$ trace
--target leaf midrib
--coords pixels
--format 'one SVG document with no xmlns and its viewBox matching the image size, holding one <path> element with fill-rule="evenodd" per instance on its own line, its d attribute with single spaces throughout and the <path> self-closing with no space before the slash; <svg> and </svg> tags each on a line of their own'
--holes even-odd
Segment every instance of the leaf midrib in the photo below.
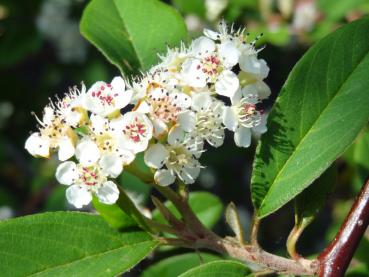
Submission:
<svg viewBox="0 0 369 277">
<path fill-rule="evenodd" d="M 294 157 L 298 149 L 302 144 L 305 139 L 306 139 L 317 122 L 325 112 L 337 96 L 338 95 L 339 95 L 342 88 L 346 83 L 352 76 L 356 70 L 360 65 L 367 57 L 369 55 L 369 51 L 367 51 L 365 55 L 364 55 L 353 69 L 347 76 L 339 87 L 336 93 L 327 104 L 323 109 L 322 111 L 314 121 L 309 128 L 305 134 L 302 138 L 298 143 L 291 154 L 285 162 L 282 167 L 279 171 L 276 176 L 273 180 L 265 196 L 260 205 L 258 210 L 260 211 L 261 210 L 273 187 L 277 182 L 280 177 L 281 174 L 284 170 L 287 164 L 288 164 L 292 157 Z M 262 216 L 266 216 L 266 215 L 271 213 L 277 209 L 278 208 L 274 208 L 273 210 L 268 212 L 267 214 L 263 214 Z"/>
<path fill-rule="evenodd" d="M 133 40 L 133 36 L 128 28 L 120 11 L 117 6 L 116 1 L 117 0 L 113 0 L 114 6 L 118 14 L 123 26 L 124 27 L 126 31 L 129 36 L 127 39 L 131 42 L 132 48 L 138 61 L 141 68 L 142 70 L 144 67 L 144 66 L 143 62 L 140 57 L 137 50 Z"/>
<path fill-rule="evenodd" d="M 69 266 L 75 263 L 82 262 L 82 261 L 108 254 L 112 252 L 126 248 L 134 247 L 141 244 L 146 244 L 149 242 L 155 242 L 153 241 L 147 240 L 145 241 L 127 245 L 125 245 L 105 251 L 101 252 L 91 255 L 83 257 L 83 258 L 67 262 L 67 263 L 56 265 L 55 266 L 46 268 L 41 271 L 35 272 L 31 274 L 25 276 L 36 276 L 40 274 L 48 272 L 48 271 Z M 150 248 L 152 249 L 159 243 L 157 242 Z"/>
</svg>

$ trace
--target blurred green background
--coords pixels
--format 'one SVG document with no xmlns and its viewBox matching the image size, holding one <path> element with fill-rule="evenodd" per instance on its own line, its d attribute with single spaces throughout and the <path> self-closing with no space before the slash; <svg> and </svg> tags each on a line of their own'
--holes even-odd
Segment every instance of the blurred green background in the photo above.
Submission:
<svg viewBox="0 0 369 277">
<path fill-rule="evenodd" d="M 41 114 L 42 109 L 48 102 L 48 97 L 62 94 L 82 81 L 88 86 L 99 80 L 109 80 L 120 72 L 106 61 L 102 55 L 80 35 L 78 24 L 87 0 L 0 0 L 0 6 L 0 219 L 40 212 L 70 209 L 65 200 L 63 186 L 58 185 L 54 177 L 56 160 L 35 160 L 24 149 L 24 143 L 29 133 L 35 130 L 36 121 L 31 115 L 31 111 Z M 270 74 L 266 81 L 272 89 L 272 96 L 264 108 L 269 109 L 292 68 L 309 46 L 341 25 L 369 13 L 369 0 L 173 0 L 163 1 L 174 6 L 184 17 L 192 37 L 200 36 L 203 27 L 214 28 L 221 18 L 238 27 L 246 27 L 252 38 L 261 33 L 265 34 L 259 42 L 260 47 L 267 46 L 259 55 L 268 62 L 271 69 Z M 348 210 L 352 201 L 369 172 L 369 129 L 364 129 L 354 144 L 334 165 L 338 170 L 336 190 L 329 198 L 326 206 L 304 234 L 298 248 L 305 255 L 310 255 L 322 249 L 333 236 Z M 249 184 L 255 143 L 247 150 L 234 147 L 232 136 L 228 136 L 222 148 L 209 150 L 201 159 L 206 166 L 196 184 L 191 186 L 190 190 L 208 190 L 219 196 L 224 204 L 234 201 L 239 209 L 243 226 L 248 230 L 252 213 Z M 285 241 L 294 223 L 293 209 L 291 203 L 262 222 L 260 242 L 268 250 L 283 254 Z M 149 189 L 132 176 L 125 172 L 120 179 L 140 205 L 153 206 L 147 202 Z M 369 240 L 365 238 L 356 256 L 349 276 L 369 276 Z M 222 235 L 231 232 L 221 220 L 214 229 Z M 133 276 L 140 275 L 141 269 L 154 262 L 149 259 L 129 274 Z M 170 254 L 165 252 L 155 256 L 155 261 Z"/>
</svg>

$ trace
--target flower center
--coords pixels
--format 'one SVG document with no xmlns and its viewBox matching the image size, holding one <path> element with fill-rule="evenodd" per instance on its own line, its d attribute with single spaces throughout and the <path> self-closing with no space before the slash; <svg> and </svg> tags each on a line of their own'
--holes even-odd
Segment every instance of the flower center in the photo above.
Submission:
<svg viewBox="0 0 369 277">
<path fill-rule="evenodd" d="M 93 91 L 91 95 L 95 98 L 99 100 L 100 100 L 101 104 L 110 106 L 113 105 L 114 105 L 114 97 L 117 97 L 118 95 L 116 92 L 113 96 L 112 93 L 112 88 L 111 84 L 107 84 L 105 87 L 105 85 L 101 85 L 99 89 L 97 91 Z"/>
<path fill-rule="evenodd" d="M 147 129 L 145 125 L 139 121 L 137 117 L 135 117 L 135 120 L 129 124 L 125 126 L 125 128 L 123 131 L 123 133 L 127 136 L 133 141 L 137 143 L 142 141 L 142 138 L 145 138 Z"/>
<path fill-rule="evenodd" d="M 184 149 L 180 147 L 175 147 L 177 148 L 172 147 L 169 152 L 169 156 L 167 164 L 167 168 L 168 166 L 176 171 L 178 171 L 186 165 L 192 160 L 192 155 L 184 151 Z"/>
<path fill-rule="evenodd" d="M 96 186 L 99 182 L 99 178 L 98 169 L 95 167 L 82 167 L 80 171 L 80 179 L 82 183 L 88 186 Z"/>
<path fill-rule="evenodd" d="M 212 56 L 205 57 L 202 61 L 201 60 L 202 66 L 198 65 L 197 69 L 201 69 L 205 74 L 210 75 L 214 75 L 218 73 L 219 65 L 220 65 L 220 61 L 217 56 L 212 55 Z"/>
<path fill-rule="evenodd" d="M 248 103 L 242 103 L 239 108 L 238 110 L 238 114 L 240 122 L 243 126 L 248 127 L 248 128 L 257 126 L 260 122 L 261 118 L 261 111 L 257 110 L 257 108 L 256 104 Z"/>
</svg>

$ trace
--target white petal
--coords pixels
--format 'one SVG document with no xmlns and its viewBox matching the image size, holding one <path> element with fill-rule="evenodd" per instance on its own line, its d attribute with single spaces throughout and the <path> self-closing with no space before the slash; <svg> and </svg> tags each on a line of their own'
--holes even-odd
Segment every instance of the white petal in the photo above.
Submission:
<svg viewBox="0 0 369 277">
<path fill-rule="evenodd" d="M 77 208 L 81 208 L 85 205 L 87 205 L 92 201 L 92 197 L 91 193 L 87 188 L 86 186 L 82 185 L 71 185 L 66 191 L 66 197 L 69 203 L 73 205 Z"/>
<path fill-rule="evenodd" d="M 109 205 L 113 204 L 118 200 L 119 196 L 119 191 L 115 183 L 111 181 L 106 181 L 108 182 L 103 183 L 101 187 L 97 190 L 96 195 L 101 203 L 107 204 Z"/>
<path fill-rule="evenodd" d="M 218 80 L 215 84 L 215 89 L 216 93 L 220 95 L 229 97 L 231 98 L 236 92 L 239 87 L 239 80 L 236 74 L 229 70 L 225 70 L 221 72 L 222 73 L 218 76 Z"/>
<path fill-rule="evenodd" d="M 152 145 L 145 151 L 144 158 L 145 163 L 150 167 L 155 168 L 161 168 L 163 165 L 165 161 L 169 156 L 169 153 L 167 149 L 162 144 L 158 143 Z"/>
<path fill-rule="evenodd" d="M 29 136 L 25 143 L 25 149 L 32 155 L 36 157 L 40 156 L 43 157 L 48 158 L 50 154 L 49 150 L 50 144 L 49 140 L 47 138 L 43 138 L 37 131 L 37 133 L 33 133 L 30 137 Z"/>
<path fill-rule="evenodd" d="M 240 86 L 239 88 L 231 98 L 231 102 L 233 105 L 239 103 L 242 98 L 242 91 Z"/>
<path fill-rule="evenodd" d="M 235 142 L 238 147 L 244 147 L 246 148 L 250 146 L 251 142 L 251 132 L 249 128 L 246 128 L 242 126 L 241 126 L 235 131 L 234 138 Z"/>
<path fill-rule="evenodd" d="M 226 107 L 224 108 L 223 117 L 223 123 L 227 129 L 232 130 L 230 131 L 235 131 L 238 126 L 238 118 L 237 114 L 233 108 L 231 107 Z"/>
<path fill-rule="evenodd" d="M 119 117 L 112 119 L 109 124 L 109 128 L 112 133 L 119 136 L 122 134 L 123 130 L 125 127 L 126 122 L 123 117 L 124 116 L 119 116 Z"/>
<path fill-rule="evenodd" d="M 209 29 L 204 29 L 204 35 L 205 35 L 210 38 L 214 40 L 218 40 L 220 37 L 219 33 L 217 32 L 215 32 Z"/>
<path fill-rule="evenodd" d="M 193 87 L 202 88 L 206 86 L 207 82 L 207 76 L 201 69 L 201 62 L 197 59 L 188 58 L 182 65 L 181 76 L 181 78 L 185 84 L 186 83 L 189 86 Z"/>
<path fill-rule="evenodd" d="M 156 183 L 162 186 L 167 186 L 173 183 L 174 183 L 175 179 L 176 179 L 174 175 L 172 175 L 170 171 L 166 169 L 160 169 L 162 170 L 158 170 L 155 172 L 154 179 Z"/>
<path fill-rule="evenodd" d="M 214 41 L 206 37 L 202 36 L 194 40 L 191 45 L 193 54 L 198 56 L 202 56 L 205 54 L 210 54 L 214 52 L 215 50 L 215 45 Z"/>
<path fill-rule="evenodd" d="M 187 132 L 191 132 L 195 127 L 196 125 L 196 115 L 193 111 L 187 110 L 186 110 L 178 114 L 178 122 L 182 129 Z"/>
<path fill-rule="evenodd" d="M 242 71 L 246 72 L 251 74 L 258 79 L 261 80 L 267 77 L 269 72 L 269 69 L 264 59 L 257 59 L 256 55 L 241 55 L 239 61 L 240 67 Z"/>
<path fill-rule="evenodd" d="M 149 105 L 147 101 L 142 101 L 139 105 L 136 110 L 137 112 L 146 113 L 144 114 L 149 113 L 152 111 L 152 107 Z"/>
<path fill-rule="evenodd" d="M 106 176 L 111 176 L 109 177 L 115 178 L 119 176 L 123 169 L 123 165 L 122 161 L 117 154 L 106 154 L 101 157 L 99 164 L 101 168 L 102 173 Z"/>
<path fill-rule="evenodd" d="M 122 77 L 118 76 L 116 78 L 115 76 L 111 82 L 112 89 L 116 92 L 121 92 L 125 91 L 125 83 Z"/>
<path fill-rule="evenodd" d="M 240 52 L 235 46 L 232 42 L 228 41 L 221 43 L 218 50 L 223 62 L 224 66 L 230 68 L 234 66 L 238 63 L 240 55 Z"/>
<path fill-rule="evenodd" d="M 51 125 L 53 120 L 55 117 L 55 113 L 54 109 L 48 106 L 47 106 L 44 108 L 42 121 L 44 124 Z"/>
<path fill-rule="evenodd" d="M 58 148 L 59 146 L 58 154 L 58 158 L 60 161 L 64 161 L 70 158 L 74 155 L 75 151 L 75 148 L 73 143 L 71 139 L 67 136 L 65 136 L 58 141 Z"/>
<path fill-rule="evenodd" d="M 69 161 L 62 163 L 57 167 L 55 176 L 59 183 L 65 185 L 70 185 L 74 183 L 78 179 L 79 175 L 77 168 L 77 166 L 74 162 L 70 161 Z"/>
<path fill-rule="evenodd" d="M 216 148 L 221 146 L 223 144 L 225 136 L 224 134 L 224 130 L 223 129 L 219 131 L 214 133 L 208 140 L 207 138 L 208 143 L 212 146 Z"/>
<path fill-rule="evenodd" d="M 128 165 L 133 162 L 133 161 L 135 158 L 135 154 L 133 152 L 126 149 L 123 149 L 119 148 L 118 151 L 118 155 L 123 164 L 124 165 Z"/>
<path fill-rule="evenodd" d="M 260 99 L 265 99 L 269 97 L 271 93 L 271 89 L 269 87 L 265 82 L 261 81 L 258 81 L 254 83 L 254 87 L 255 86 L 258 93 Z"/>
<path fill-rule="evenodd" d="M 211 104 L 212 102 L 212 97 L 207 92 L 203 92 L 201 93 L 197 93 L 192 96 L 192 108 L 196 111 L 198 111 L 202 109 L 206 110 Z"/>
<path fill-rule="evenodd" d="M 106 129 L 108 125 L 108 121 L 105 117 L 95 114 L 91 114 L 90 119 L 92 132 L 96 134 L 101 134 L 106 132 Z"/>
<path fill-rule="evenodd" d="M 132 90 L 125 90 L 127 91 L 123 91 L 117 92 L 114 96 L 114 110 L 119 110 L 125 107 L 130 103 L 132 98 L 133 92 Z"/>
<path fill-rule="evenodd" d="M 83 118 L 82 112 L 80 111 L 72 111 L 72 109 L 65 114 L 65 118 L 66 124 L 73 127 L 77 127 L 79 123 L 80 123 Z"/>
<path fill-rule="evenodd" d="M 259 125 L 256 126 L 252 128 L 253 131 L 258 134 L 262 134 L 266 132 L 267 130 L 267 125 L 266 127 L 267 121 L 267 117 L 264 113 L 261 117 L 261 121 L 260 121 Z"/>
<path fill-rule="evenodd" d="M 96 163 L 100 157 L 100 153 L 99 149 L 95 143 L 96 142 L 94 142 L 88 138 L 84 138 L 77 145 L 75 153 L 76 157 L 81 164 L 87 166 L 92 165 Z"/>
<path fill-rule="evenodd" d="M 170 130 L 168 134 L 168 136 L 167 140 L 170 145 L 176 145 L 180 143 L 184 142 L 185 138 L 185 132 L 182 128 L 181 126 L 175 125 Z"/>
<path fill-rule="evenodd" d="M 184 183 L 187 184 L 193 184 L 198 176 L 199 176 L 200 170 L 201 170 L 200 167 L 185 167 L 184 169 L 183 167 L 182 173 L 180 176 Z"/>
<path fill-rule="evenodd" d="M 153 119 L 152 122 L 154 130 L 154 133 L 155 137 L 160 137 L 163 133 L 167 132 L 168 128 L 165 122 L 159 119 Z"/>
<path fill-rule="evenodd" d="M 256 95 L 258 96 L 258 94 L 256 86 L 253 84 L 249 84 L 242 88 L 242 95 L 243 97 L 247 97 L 247 96 L 251 95 L 252 97 Z"/>
<path fill-rule="evenodd" d="M 171 93 L 170 95 L 171 99 L 171 102 L 176 105 L 176 106 L 181 108 L 186 109 L 190 107 L 192 103 L 192 101 L 191 97 L 184 93 Z"/>
</svg>

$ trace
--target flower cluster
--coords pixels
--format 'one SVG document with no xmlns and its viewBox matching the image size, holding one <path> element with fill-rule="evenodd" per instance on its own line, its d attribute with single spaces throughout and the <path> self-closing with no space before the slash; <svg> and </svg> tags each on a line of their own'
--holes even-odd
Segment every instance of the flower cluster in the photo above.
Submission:
<svg viewBox="0 0 369 277">
<path fill-rule="evenodd" d="M 78 208 L 88 204 L 94 195 L 103 203 L 110 204 L 115 203 L 119 196 L 119 190 L 113 180 L 120 174 L 125 166 L 133 162 L 138 153 L 143 152 L 145 163 L 152 169 L 155 182 L 160 185 L 167 186 L 178 180 L 186 184 L 193 183 L 203 167 L 198 160 L 208 145 L 218 147 L 223 144 L 226 128 L 234 133 L 234 141 L 238 147 L 248 147 L 251 142 L 251 133 L 255 132 L 260 134 L 266 131 L 266 116 L 259 107 L 259 103 L 270 95 L 270 89 L 262 80 L 268 76 L 269 69 L 265 61 L 257 57 L 259 50 L 255 49 L 255 41 L 247 42 L 247 34 L 242 30 L 234 31 L 221 21 L 218 32 L 205 29 L 203 36 L 194 40 L 188 48 L 183 45 L 180 49 L 169 49 L 166 55 L 161 57 L 161 62 L 150 69 L 146 74 L 131 81 L 116 76 L 110 83 L 99 81 L 87 90 L 83 84 L 81 89 L 74 88 L 63 98 L 45 107 L 42 120 L 37 118 L 40 130 L 30 135 L 24 147 L 33 155 L 39 157 L 48 157 L 55 152 L 61 162 L 56 171 L 56 178 L 62 184 L 69 186 L 66 192 L 66 196 L 69 202 Z"/>
</svg>

